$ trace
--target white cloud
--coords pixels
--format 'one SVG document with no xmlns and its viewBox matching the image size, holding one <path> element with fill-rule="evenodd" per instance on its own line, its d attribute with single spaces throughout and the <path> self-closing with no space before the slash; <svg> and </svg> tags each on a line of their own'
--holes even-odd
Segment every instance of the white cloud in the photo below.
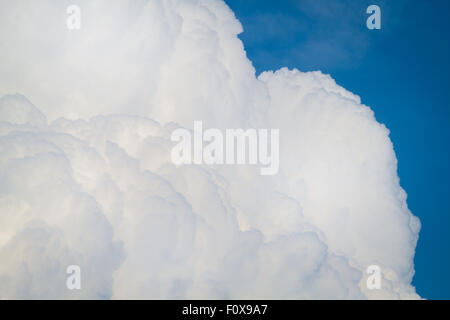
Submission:
<svg viewBox="0 0 450 320">
<path fill-rule="evenodd" d="M 372 110 L 360 103 L 360 99 L 320 72 L 306 73 L 284 69 L 254 77 L 254 70 L 237 35 L 243 29 L 228 7 L 221 1 L 78 1 L 83 14 L 81 31 L 68 31 L 65 24 L 67 1 L 31 1 L 0 2 L 0 97 L 0 158 L 0 298 L 365 298 L 418 298 L 410 283 L 414 272 L 413 258 L 420 222 L 407 210 L 406 195 L 399 185 L 396 157 L 386 128 L 375 120 Z M 170 133 L 179 126 L 191 128 L 194 120 L 201 120 L 210 128 L 280 128 L 280 173 L 274 177 L 260 176 L 258 168 L 249 166 L 174 166 L 170 159 Z M 82 269 L 82 290 L 74 292 L 65 288 L 65 267 L 77 263 Z M 382 289 L 370 291 L 365 286 L 366 268 L 373 263 L 381 267 L 383 274 Z"/>
</svg>

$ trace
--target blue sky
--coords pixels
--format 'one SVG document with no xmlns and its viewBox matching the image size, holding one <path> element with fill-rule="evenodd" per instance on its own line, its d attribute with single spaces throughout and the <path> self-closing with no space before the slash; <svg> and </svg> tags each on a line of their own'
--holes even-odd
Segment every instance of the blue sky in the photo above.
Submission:
<svg viewBox="0 0 450 320">
<path fill-rule="evenodd" d="M 384 123 L 391 131 L 391 136 L 399 163 L 400 182 L 408 195 L 408 204 L 411 211 L 420 218 L 422 225 L 415 260 L 416 273 L 413 283 L 421 296 L 428 299 L 450 299 L 450 204 L 448 194 L 450 187 L 449 153 L 450 121 L 450 49 L 448 17 L 450 10 L 450 1 L 408 0 L 383 1 L 349 0 L 225 0 L 244 26 L 244 33 L 240 35 L 248 55 L 257 70 L 257 74 L 265 70 L 274 70 L 285 66 L 303 71 L 320 70 L 331 75 L 340 85 L 361 97 L 362 102 L 374 110 L 378 121 Z M 366 8 L 372 4 L 380 5 L 382 18 L 381 30 L 368 30 L 366 26 Z"/>
</svg>

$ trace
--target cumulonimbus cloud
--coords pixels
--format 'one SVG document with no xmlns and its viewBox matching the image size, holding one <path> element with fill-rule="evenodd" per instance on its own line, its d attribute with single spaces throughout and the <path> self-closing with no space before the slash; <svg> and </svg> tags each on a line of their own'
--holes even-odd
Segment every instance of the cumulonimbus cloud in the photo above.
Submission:
<svg viewBox="0 0 450 320">
<path fill-rule="evenodd" d="M 0 298 L 419 298 L 410 284 L 414 273 L 413 258 L 421 222 L 408 211 L 405 193 L 398 183 L 397 162 L 387 128 L 377 122 L 371 109 L 361 104 L 360 98 L 337 85 L 329 75 L 284 69 L 256 74 L 237 35 L 243 30 L 233 13 L 221 0 L 78 1 L 82 19 L 81 30 L 66 29 L 68 1 L 2 1 L 0 5 L 0 101 Z M 181 126 L 191 130 L 195 120 L 202 120 L 206 126 L 220 128 L 280 128 L 280 170 L 276 176 L 261 176 L 256 166 L 174 165 L 170 158 L 172 131 Z M 67 290 L 65 268 L 74 263 L 82 269 L 83 290 Z M 380 291 L 366 288 L 366 267 L 375 264 L 381 267 L 383 279 Z"/>
</svg>

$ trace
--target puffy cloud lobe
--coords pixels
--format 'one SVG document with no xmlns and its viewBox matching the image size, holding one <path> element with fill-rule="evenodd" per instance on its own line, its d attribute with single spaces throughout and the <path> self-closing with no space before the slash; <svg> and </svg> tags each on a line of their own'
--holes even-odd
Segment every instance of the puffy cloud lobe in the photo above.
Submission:
<svg viewBox="0 0 450 320">
<path fill-rule="evenodd" d="M 30 3 L 23 1 L 1 3 L 0 95 L 19 91 L 27 95 L 6 95 L 0 99 L 0 294 L 2 298 L 311 298 L 418 298 L 410 283 L 414 272 L 413 259 L 420 223 L 407 209 L 405 192 L 399 186 L 396 157 L 386 128 L 375 120 L 373 113 L 358 97 L 338 86 L 328 75 L 285 70 L 263 73 L 257 79 L 237 34 L 243 30 L 228 7 L 220 1 L 81 1 L 83 24 L 79 33 L 64 29 L 66 3 L 41 0 Z M 172 130 L 180 126 L 192 129 L 193 120 L 204 120 L 205 127 L 232 128 L 280 128 L 280 173 L 275 176 L 260 176 L 257 166 L 174 166 L 170 158 Z M 65 266 L 77 263 L 82 269 L 82 291 L 70 291 L 65 288 Z M 365 285 L 365 269 L 371 264 L 378 264 L 383 272 L 382 290 L 369 291 Z M 16 25 L 13 15 L 23 17 L 25 25 Z"/>
<path fill-rule="evenodd" d="M 231 11 L 223 2 L 214 0 L 199 1 L 183 0 L 136 1 L 120 0 L 115 2 L 83 0 L 76 2 L 81 9 L 82 28 L 76 32 L 66 29 L 67 8 L 72 2 L 44 0 L 32 2 L 20 0 L 13 3 L 3 2 L 0 18 L 2 28 L 0 32 L 0 57 L 2 61 L 0 65 L 0 96 L 17 92 L 23 93 L 40 108 L 51 121 L 59 117 L 87 119 L 98 114 L 124 113 L 150 117 L 165 122 L 176 121 L 185 126 L 191 126 L 194 120 L 201 119 L 210 126 L 242 126 L 251 118 L 257 116 L 255 109 L 264 105 L 264 87 L 254 79 L 254 69 L 245 56 L 242 43 L 236 36 L 243 29 Z"/>
</svg>

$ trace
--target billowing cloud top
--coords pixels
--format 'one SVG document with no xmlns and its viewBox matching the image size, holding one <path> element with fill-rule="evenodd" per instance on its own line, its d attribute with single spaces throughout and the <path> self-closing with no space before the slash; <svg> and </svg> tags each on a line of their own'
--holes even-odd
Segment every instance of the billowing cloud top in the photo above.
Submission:
<svg viewBox="0 0 450 320">
<path fill-rule="evenodd" d="M 413 260 L 420 224 L 407 208 L 406 195 L 399 184 L 395 153 L 386 128 L 375 120 L 373 112 L 361 103 L 359 97 L 338 86 L 332 78 L 319 72 L 306 73 L 284 69 L 262 73 L 258 78 L 237 36 L 243 29 L 230 9 L 220 0 L 191 0 L 77 1 L 81 9 L 82 29 L 69 31 L 66 26 L 68 1 L 0 1 L 0 190 L 0 298 L 336 298 L 419 298 L 410 284 L 414 273 Z M 255 166 L 174 166 L 170 159 L 171 132 L 179 126 L 193 129 L 193 120 L 202 120 L 207 128 L 280 128 L 280 174 L 262 177 Z M 66 266 L 78 264 L 82 271 L 82 290 L 69 291 L 66 287 Z M 382 268 L 382 289 L 366 289 L 366 267 L 375 264 Z"/>
</svg>

